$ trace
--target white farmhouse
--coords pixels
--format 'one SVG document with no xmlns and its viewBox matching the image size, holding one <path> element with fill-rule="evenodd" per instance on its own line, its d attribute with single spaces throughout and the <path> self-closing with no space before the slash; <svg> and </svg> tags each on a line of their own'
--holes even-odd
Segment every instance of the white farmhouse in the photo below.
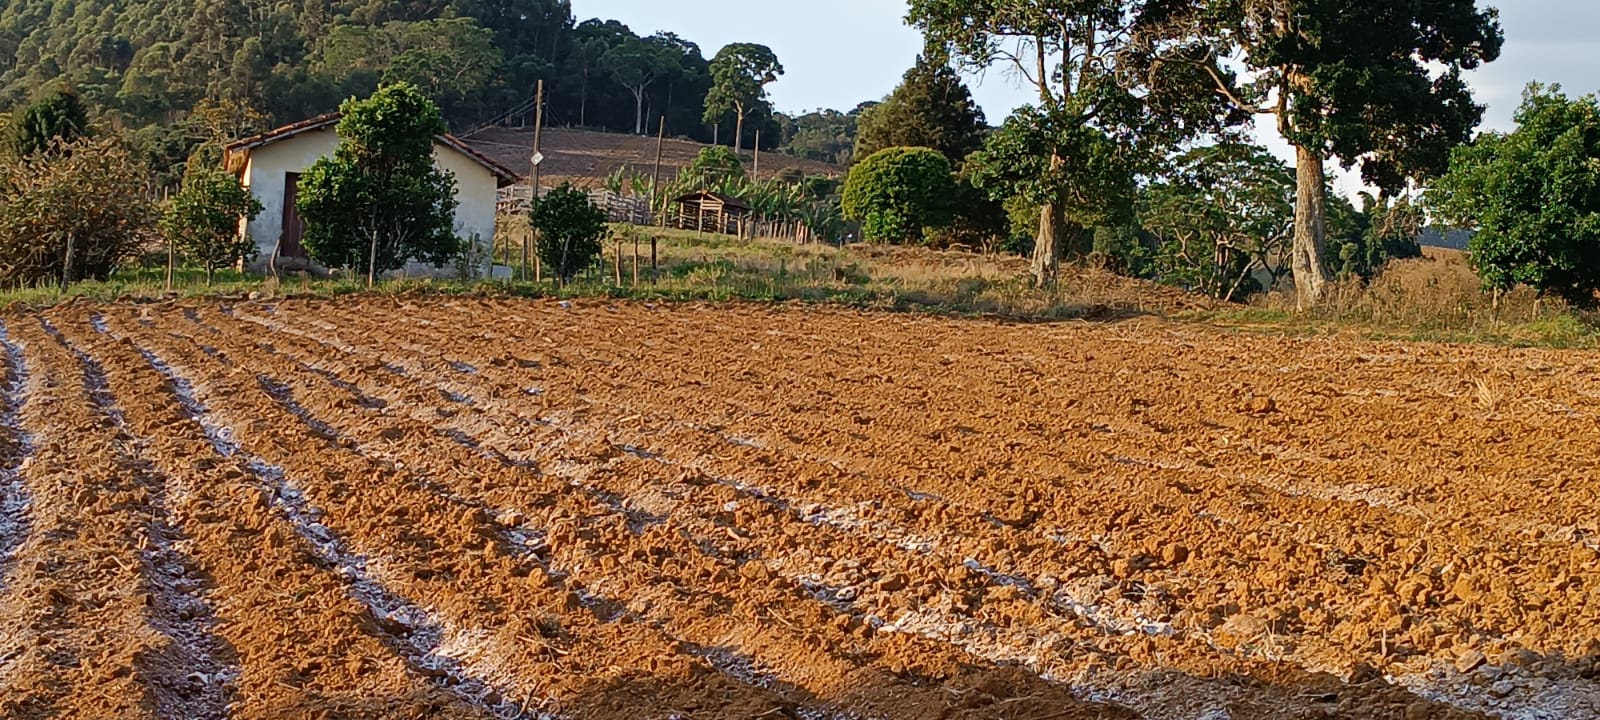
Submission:
<svg viewBox="0 0 1600 720">
<path fill-rule="evenodd" d="M 227 167 L 262 204 L 264 211 L 241 229 L 258 245 L 259 256 L 249 269 L 258 272 L 274 269 L 301 269 L 313 267 L 301 243 L 304 227 L 296 209 L 298 178 L 320 158 L 332 156 L 340 141 L 334 129 L 341 115 L 334 113 L 312 118 L 229 144 L 223 156 Z M 495 232 L 497 189 L 517 183 L 515 173 L 478 152 L 454 136 L 446 134 L 435 137 L 434 156 L 436 166 L 455 175 L 458 204 L 455 215 L 455 233 L 477 246 L 473 256 L 479 258 L 476 274 L 490 273 L 490 253 Z M 437 274 L 435 267 L 416 263 L 404 270 L 409 275 Z"/>
</svg>

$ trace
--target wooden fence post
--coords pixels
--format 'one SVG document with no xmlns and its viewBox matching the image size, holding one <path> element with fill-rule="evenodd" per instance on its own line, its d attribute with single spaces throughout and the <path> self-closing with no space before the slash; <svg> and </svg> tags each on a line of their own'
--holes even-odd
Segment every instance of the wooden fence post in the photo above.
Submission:
<svg viewBox="0 0 1600 720">
<path fill-rule="evenodd" d="M 621 259 L 622 245 L 620 237 L 616 237 L 614 241 L 613 266 L 614 274 L 614 278 L 616 286 L 621 287 L 622 283 L 622 270 Z"/>
<path fill-rule="evenodd" d="M 653 285 L 659 280 L 658 267 L 658 259 L 657 248 L 658 238 L 652 235 L 650 242 L 651 282 Z"/>
<path fill-rule="evenodd" d="M 173 238 L 169 234 L 167 246 L 167 260 L 165 278 L 165 293 L 172 293 L 174 284 L 175 258 L 175 244 Z"/>
<path fill-rule="evenodd" d="M 638 235 L 634 233 L 633 240 L 633 253 L 632 282 L 633 286 L 637 287 L 639 283 L 640 259 L 640 241 Z"/>
</svg>

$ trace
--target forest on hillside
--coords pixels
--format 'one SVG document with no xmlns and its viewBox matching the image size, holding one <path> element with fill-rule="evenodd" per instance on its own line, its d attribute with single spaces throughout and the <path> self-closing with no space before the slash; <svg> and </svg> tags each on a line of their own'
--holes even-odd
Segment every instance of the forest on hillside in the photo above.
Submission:
<svg viewBox="0 0 1600 720">
<path fill-rule="evenodd" d="M 568 0 L 15 0 L 0 9 L 0 108 L 15 108 L 63 84 L 81 96 L 97 124 L 128 132 L 137 151 L 155 168 L 176 167 L 202 142 L 239 136 L 336 109 L 342 99 L 370 94 L 380 83 L 405 79 L 429 93 L 458 132 L 518 111 L 530 115 L 536 82 L 546 81 L 548 124 L 653 134 L 664 117 L 668 135 L 731 145 L 737 121 L 731 111 L 718 124 L 705 122 L 707 95 L 713 84 L 707 50 L 669 31 L 641 36 L 617 20 L 577 20 Z M 781 116 L 765 101 L 747 110 L 740 145 L 774 149 L 794 141 L 796 154 L 831 163 L 847 159 L 853 142 L 853 113 L 819 112 L 800 117 Z"/>
</svg>

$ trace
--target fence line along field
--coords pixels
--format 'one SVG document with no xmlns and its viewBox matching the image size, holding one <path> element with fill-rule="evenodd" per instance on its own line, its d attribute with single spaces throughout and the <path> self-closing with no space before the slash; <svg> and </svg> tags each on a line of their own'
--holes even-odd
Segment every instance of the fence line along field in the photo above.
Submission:
<svg viewBox="0 0 1600 720">
<path fill-rule="evenodd" d="M 1600 358 L 1575 352 L 1247 336 L 1157 322 L 1021 324 L 796 308 L 368 298 L 358 300 L 67 306 L 3 315 L 6 375 L 0 492 L 0 717 L 203 718 L 1600 718 L 1600 521 L 1596 521 Z"/>
</svg>

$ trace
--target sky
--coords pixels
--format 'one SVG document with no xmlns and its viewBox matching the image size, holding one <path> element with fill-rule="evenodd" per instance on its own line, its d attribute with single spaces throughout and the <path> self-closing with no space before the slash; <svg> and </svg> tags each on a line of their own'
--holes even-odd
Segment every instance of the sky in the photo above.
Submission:
<svg viewBox="0 0 1600 720">
<path fill-rule="evenodd" d="M 574 12 L 580 20 L 595 17 L 619 20 L 641 35 L 668 29 L 700 45 L 707 58 L 729 42 L 754 42 L 771 46 L 787 73 L 768 90 L 776 108 L 789 114 L 824 108 L 847 110 L 864 101 L 881 99 L 895 87 L 922 47 L 920 33 L 904 24 L 905 0 L 807 0 L 795 3 L 772 0 L 699 0 L 687 12 L 681 3 L 658 0 L 574 0 Z M 1499 7 L 1506 40 L 1501 59 L 1468 75 L 1479 102 L 1487 106 L 1484 129 L 1509 130 L 1522 90 L 1530 80 L 1561 84 L 1570 95 L 1600 92 L 1600 2 L 1588 0 L 1479 0 L 1479 4 Z M 1014 108 L 1031 100 L 1033 95 L 999 67 L 969 79 L 974 96 L 992 125 L 1001 122 Z M 1259 140 L 1292 163 L 1288 148 L 1269 131 L 1259 133 Z M 1349 192 L 1358 184 L 1346 177 L 1340 183 Z"/>
</svg>

